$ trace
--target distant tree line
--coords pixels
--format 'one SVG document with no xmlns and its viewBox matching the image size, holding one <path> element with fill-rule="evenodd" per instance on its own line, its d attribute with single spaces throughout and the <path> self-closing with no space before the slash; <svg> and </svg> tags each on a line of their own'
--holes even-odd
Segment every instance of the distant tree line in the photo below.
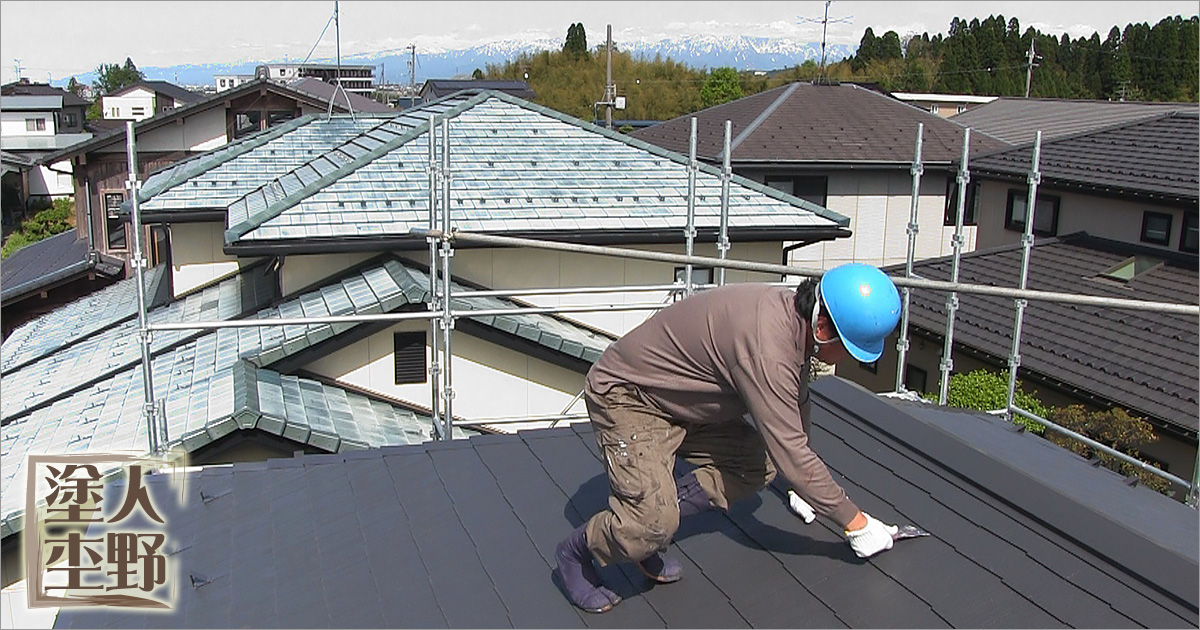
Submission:
<svg viewBox="0 0 1200 630">
<path fill-rule="evenodd" d="M 868 26 L 854 56 L 820 68 L 814 61 L 767 73 L 740 71 L 729 68 L 695 69 L 657 54 L 653 59 L 624 52 L 614 43 L 612 67 L 619 94 L 626 97 L 627 110 L 614 114 L 614 119 L 665 120 L 789 83 L 821 78 L 872 83 L 888 91 L 1008 96 L 1024 96 L 1031 44 L 1035 55 L 1029 79 L 1029 97 L 1197 102 L 1200 86 L 1200 18 L 1167 17 L 1152 26 L 1144 22 L 1111 29 L 1103 40 L 1098 33 L 1082 38 L 1046 35 L 1030 27 L 1022 30 L 1017 19 L 996 15 L 982 20 L 953 18 L 948 33 L 899 36 L 894 30 L 878 36 Z M 603 100 L 606 68 L 605 46 L 588 47 L 583 23 L 570 24 L 562 50 L 525 54 L 503 64 L 491 64 L 475 73 L 478 78 L 520 80 L 526 74 L 540 104 L 583 119 L 603 118 L 594 103 Z"/>
</svg>

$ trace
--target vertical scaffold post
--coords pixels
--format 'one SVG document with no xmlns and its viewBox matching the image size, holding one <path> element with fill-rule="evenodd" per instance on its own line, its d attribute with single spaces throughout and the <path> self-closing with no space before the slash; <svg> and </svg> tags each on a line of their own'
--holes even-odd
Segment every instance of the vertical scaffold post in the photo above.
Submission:
<svg viewBox="0 0 1200 630">
<path fill-rule="evenodd" d="M 685 229 L 686 253 L 689 257 L 693 255 L 694 241 L 696 233 L 695 220 L 696 173 L 698 169 L 697 156 L 697 118 L 692 116 L 690 126 L 688 177 L 687 220 Z M 690 261 L 685 264 L 684 277 L 685 297 L 693 294 L 693 284 L 692 280 L 693 266 Z"/>
<path fill-rule="evenodd" d="M 1021 239 L 1022 243 L 1022 258 L 1019 289 L 1026 290 L 1033 237 L 1033 228 L 1036 212 L 1037 192 L 1041 177 L 1039 168 L 1042 131 L 1038 131 L 1036 135 L 1028 181 L 1029 187 L 1026 201 L 1025 226 Z M 1020 364 L 1020 348 L 1024 311 L 1027 305 L 1027 299 L 1014 299 L 1015 315 L 1011 351 L 1009 357 L 1009 375 L 1005 413 L 1011 420 L 1014 401 L 1018 368 Z"/>
<path fill-rule="evenodd" d="M 167 437 L 165 424 L 160 428 L 157 416 L 158 407 L 155 403 L 153 383 L 153 368 L 151 358 L 151 332 L 147 327 L 147 319 L 144 276 L 145 261 L 142 250 L 140 213 L 138 195 L 140 184 L 138 180 L 137 156 L 133 121 L 126 121 L 127 156 L 129 172 L 126 186 L 131 202 L 131 227 L 133 242 L 133 257 L 131 263 L 134 268 L 137 287 L 138 330 L 141 349 L 141 358 L 143 377 L 143 414 L 146 420 L 148 443 L 151 455 L 159 455 Z"/>
<path fill-rule="evenodd" d="M 452 383 L 452 363 L 451 340 L 454 323 L 451 310 L 451 266 L 450 262 L 453 252 L 449 236 L 451 232 L 451 200 L 450 143 L 449 120 L 442 118 L 442 137 L 441 172 L 443 188 L 442 205 L 443 216 L 442 263 L 442 281 L 443 285 L 442 298 L 443 315 L 442 319 L 443 341 L 443 403 L 444 439 L 448 440 L 453 439 L 453 424 L 452 405 L 454 394 Z"/>
<path fill-rule="evenodd" d="M 908 245 L 905 274 L 906 278 L 912 278 L 917 235 L 919 231 L 918 212 L 921 179 L 923 172 L 922 154 L 923 138 L 923 123 L 918 124 L 913 165 L 910 170 L 912 177 L 912 187 L 910 209 L 910 219 L 907 225 Z M 911 289 L 907 286 L 902 289 L 903 299 L 902 316 L 899 337 L 897 343 L 897 360 L 895 392 L 900 393 L 904 391 L 904 381 L 909 343 L 909 313 L 911 297 Z"/>
<path fill-rule="evenodd" d="M 971 128 L 966 128 L 964 134 L 961 160 L 957 178 L 958 190 L 956 209 L 955 231 L 952 238 L 953 258 L 950 283 L 958 283 L 961 253 L 963 242 L 962 236 L 967 189 L 969 181 L 968 160 Z M 943 405 L 947 404 L 949 383 L 953 366 L 952 354 L 954 325 L 958 303 L 958 296 L 955 290 L 948 294 L 946 303 L 947 319 L 942 358 L 940 366 L 941 376 L 939 404 Z"/>
<path fill-rule="evenodd" d="M 443 439 L 443 434 L 440 413 L 440 348 L 441 319 L 431 318 L 430 322 L 431 336 L 430 357 L 431 415 L 435 439 Z M 430 113 L 428 117 L 428 163 L 427 170 L 429 178 L 429 227 L 432 231 L 437 228 L 438 217 L 437 210 L 437 199 L 440 180 L 436 151 L 436 130 L 434 114 Z M 433 313 L 442 309 L 438 294 L 441 288 L 438 282 L 438 240 L 433 237 L 427 237 L 429 249 L 429 296 L 428 309 Z"/>
<path fill-rule="evenodd" d="M 723 160 L 721 179 L 721 210 L 719 233 L 717 242 L 718 256 L 719 260 L 726 260 L 730 244 L 728 236 L 729 214 L 729 201 L 731 177 L 731 120 L 726 120 L 724 125 Z M 716 284 L 721 287 L 725 282 L 725 276 L 726 268 L 722 266 L 717 268 L 716 275 Z"/>
</svg>

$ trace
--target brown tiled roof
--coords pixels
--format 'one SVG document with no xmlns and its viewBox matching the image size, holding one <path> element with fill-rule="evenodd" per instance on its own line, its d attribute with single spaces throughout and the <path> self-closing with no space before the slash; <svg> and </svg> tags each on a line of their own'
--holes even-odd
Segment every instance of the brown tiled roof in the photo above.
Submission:
<svg viewBox="0 0 1200 630">
<path fill-rule="evenodd" d="M 960 158 L 964 127 L 883 94 L 854 84 L 816 85 L 809 83 L 793 83 L 630 133 L 632 137 L 684 154 L 689 152 L 690 118 L 697 117 L 697 156 L 707 161 L 722 160 L 725 121 L 730 120 L 732 128 L 731 157 L 732 162 L 908 164 L 913 160 L 918 123 L 924 123 L 922 161 L 947 163 Z M 1010 146 L 985 134 L 973 132 L 971 139 L 972 154 L 992 152 Z"/>
</svg>

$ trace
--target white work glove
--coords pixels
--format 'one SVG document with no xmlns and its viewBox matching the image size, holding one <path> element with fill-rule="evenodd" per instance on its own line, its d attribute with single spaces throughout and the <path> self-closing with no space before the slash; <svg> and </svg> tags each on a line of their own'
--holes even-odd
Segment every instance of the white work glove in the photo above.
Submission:
<svg viewBox="0 0 1200 630">
<path fill-rule="evenodd" d="M 862 512 L 867 521 L 866 526 L 857 530 L 844 532 L 850 545 L 858 557 L 866 558 L 885 550 L 892 548 L 894 541 L 893 537 L 898 531 L 898 527 L 894 525 L 887 525 L 864 512 Z"/>
<path fill-rule="evenodd" d="M 788 495 L 789 506 L 791 510 L 802 518 L 806 524 L 812 523 L 816 515 L 814 509 L 802 498 L 793 490 L 789 488 Z"/>
</svg>

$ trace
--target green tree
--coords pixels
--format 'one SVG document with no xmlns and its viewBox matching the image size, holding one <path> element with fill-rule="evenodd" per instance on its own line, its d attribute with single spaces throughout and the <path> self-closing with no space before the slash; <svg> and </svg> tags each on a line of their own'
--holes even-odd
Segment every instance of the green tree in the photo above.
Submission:
<svg viewBox="0 0 1200 630">
<path fill-rule="evenodd" d="M 701 104 L 706 108 L 742 98 L 744 94 L 740 84 L 737 71 L 730 67 L 712 69 L 700 90 Z"/>
<path fill-rule="evenodd" d="M 67 87 L 67 91 L 68 91 L 77 96 L 81 96 L 82 90 L 83 92 L 84 85 L 77 81 L 74 76 L 69 79 Z"/>
<path fill-rule="evenodd" d="M 476 68 L 472 74 L 472 78 L 476 80 L 481 80 L 485 78 L 485 76 L 483 72 L 480 68 Z"/>
<path fill-rule="evenodd" d="M 100 94 L 108 94 L 119 90 L 130 85 L 133 85 L 144 79 L 144 73 L 137 69 L 131 59 L 127 57 L 123 66 L 116 64 L 100 64 L 94 71 L 96 78 L 93 85 Z"/>
<path fill-rule="evenodd" d="M 952 374 L 947 391 L 947 405 L 955 407 L 985 411 L 1005 409 L 1007 404 L 1008 375 L 981 369 L 965 373 Z M 1040 401 L 1035 392 L 1026 392 L 1019 382 L 1014 395 L 1014 405 L 1042 418 L 1048 418 L 1050 408 Z M 1018 416 L 1013 421 L 1027 427 L 1030 431 L 1041 434 L 1045 429 L 1042 425 Z M 927 398 L 937 400 L 937 394 L 926 394 Z"/>
<path fill-rule="evenodd" d="M 574 23 L 569 26 L 562 51 L 577 56 L 587 55 L 588 49 L 585 29 L 583 23 Z"/>
<path fill-rule="evenodd" d="M 3 246 L 0 250 L 0 258 L 6 258 L 18 249 L 71 229 L 75 226 L 74 202 L 72 198 L 59 198 L 53 200 L 52 206 L 34 215 L 22 223 L 20 228 L 11 233 L 4 241 Z"/>
</svg>

